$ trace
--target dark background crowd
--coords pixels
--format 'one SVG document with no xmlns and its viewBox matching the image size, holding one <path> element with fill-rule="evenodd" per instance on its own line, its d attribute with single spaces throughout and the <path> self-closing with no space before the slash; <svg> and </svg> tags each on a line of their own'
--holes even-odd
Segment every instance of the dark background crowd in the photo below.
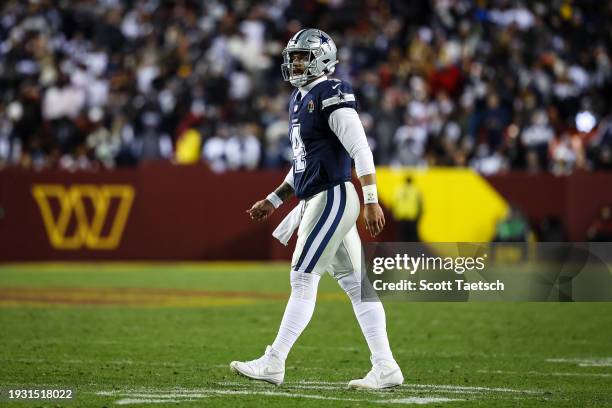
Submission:
<svg viewBox="0 0 612 408">
<path fill-rule="evenodd" d="M 291 86 L 281 80 L 281 52 L 288 39 L 302 27 L 318 27 L 329 33 L 338 45 L 340 62 L 334 76 L 352 82 L 359 104 L 359 111 L 378 165 L 439 166 L 469 166 L 485 174 L 516 170 L 562 174 L 585 170 L 612 170 L 612 3 L 604 1 L 483 1 L 446 0 L 424 1 L 332 0 L 324 1 L 302 0 L 235 1 L 5 0 L 0 6 L 0 166 L 21 166 L 34 168 L 95 169 L 137 165 L 145 161 L 163 159 L 178 163 L 207 162 L 214 171 L 285 167 L 291 164 L 291 152 L 287 136 L 287 107 Z"/>
</svg>

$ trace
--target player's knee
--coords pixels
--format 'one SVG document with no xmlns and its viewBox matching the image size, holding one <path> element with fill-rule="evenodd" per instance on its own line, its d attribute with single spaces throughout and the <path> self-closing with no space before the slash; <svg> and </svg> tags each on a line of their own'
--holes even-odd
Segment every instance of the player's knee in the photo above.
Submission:
<svg viewBox="0 0 612 408">
<path fill-rule="evenodd" d="M 351 274 L 352 275 L 347 275 L 339 279 L 338 282 L 341 287 L 347 294 L 353 303 L 361 301 L 361 288 L 359 280 L 356 279 L 355 275 Z"/>
<path fill-rule="evenodd" d="M 290 280 L 292 291 L 290 295 L 298 299 L 310 300 L 314 300 L 316 297 L 317 288 L 320 277 L 316 274 L 300 272 L 292 270 Z"/>
</svg>

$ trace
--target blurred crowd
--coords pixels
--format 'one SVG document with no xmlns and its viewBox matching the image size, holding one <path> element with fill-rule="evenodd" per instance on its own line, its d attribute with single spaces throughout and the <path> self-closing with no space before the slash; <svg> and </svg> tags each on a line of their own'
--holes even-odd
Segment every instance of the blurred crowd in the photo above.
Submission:
<svg viewBox="0 0 612 408">
<path fill-rule="evenodd" d="M 340 62 L 334 76 L 352 82 L 359 104 L 359 111 L 378 165 L 441 166 L 469 166 L 487 175 L 512 170 L 565 174 L 581 170 L 612 170 L 612 3 L 597 0 L 507 1 L 434 0 L 430 1 L 330 0 L 198 1 L 182 0 L 4 0 L 0 6 L 0 165 L 76 170 L 132 166 L 150 160 L 166 159 L 178 163 L 206 162 L 215 171 L 288 167 L 292 160 L 287 135 L 287 108 L 291 85 L 282 81 L 280 54 L 288 39 L 302 27 L 318 27 L 328 32 L 338 44 Z"/>
</svg>

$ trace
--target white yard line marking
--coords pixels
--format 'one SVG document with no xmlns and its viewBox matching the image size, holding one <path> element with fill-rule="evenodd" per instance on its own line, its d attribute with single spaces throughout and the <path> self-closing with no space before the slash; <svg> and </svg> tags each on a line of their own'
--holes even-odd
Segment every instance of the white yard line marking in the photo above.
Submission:
<svg viewBox="0 0 612 408">
<path fill-rule="evenodd" d="M 432 384 L 404 384 L 394 389 L 395 392 L 400 391 L 433 390 L 438 392 L 466 394 L 485 393 L 496 392 L 515 393 L 542 394 L 544 391 L 502 388 L 476 387 L 450 385 Z M 287 382 L 283 383 L 283 387 L 301 389 L 324 390 L 347 390 L 347 382 L 308 381 L 300 381 L 298 382 Z M 240 382 L 219 382 L 218 384 L 223 386 L 254 387 L 270 387 L 267 384 L 251 382 L 246 383 Z M 388 393 L 387 389 L 373 392 Z"/>
<path fill-rule="evenodd" d="M 127 398 L 116 401 L 115 404 L 120 405 L 142 404 L 157 403 L 177 403 L 185 401 L 193 401 L 191 400 L 180 400 L 182 401 L 171 399 L 162 399 L 132 398 Z"/>
<path fill-rule="evenodd" d="M 309 399 L 351 402 L 365 402 L 385 404 L 389 403 L 408 404 L 424 404 L 457 401 L 462 401 L 459 399 L 454 399 L 442 397 L 414 397 L 393 399 L 375 400 L 352 398 L 333 397 L 314 394 L 302 394 L 272 391 L 229 390 L 206 389 L 202 389 L 196 394 L 187 392 L 185 393 L 180 392 L 160 393 L 159 391 L 149 394 L 141 392 L 134 393 L 117 391 L 103 391 L 96 393 L 99 395 L 114 395 L 127 397 L 117 400 L 115 404 L 122 405 L 142 403 L 160 403 L 175 402 L 192 401 L 196 398 L 205 398 L 214 395 L 258 395 L 278 397 Z"/>
<path fill-rule="evenodd" d="M 234 382 L 230 381 L 216 383 L 222 387 L 232 387 L 236 389 L 200 388 L 189 389 L 177 387 L 169 389 L 154 389 L 148 388 L 102 391 L 95 393 L 98 395 L 111 396 L 119 398 L 115 403 L 119 405 L 136 404 L 151 404 L 155 403 L 192 401 L 219 395 L 236 396 L 262 396 L 350 402 L 361 403 L 365 402 L 381 404 L 415 404 L 419 405 L 457 401 L 463 401 L 467 398 L 472 398 L 493 393 L 512 395 L 512 398 L 517 398 L 522 394 L 542 394 L 543 391 L 490 387 L 464 386 L 444 384 L 406 384 L 394 389 L 393 393 L 383 390 L 369 393 L 371 399 L 358 397 L 366 394 L 355 392 L 355 397 L 343 397 L 328 395 L 320 395 L 326 391 L 347 391 L 347 381 L 295 381 L 283 383 L 283 387 L 272 390 L 270 385 L 256 382 Z M 438 394 L 424 397 L 413 394 L 425 392 Z M 380 399 L 385 394 L 391 398 Z M 314 392 L 310 393 L 299 392 L 300 390 Z M 454 395 L 447 396 L 449 394 L 459 394 L 456 399 Z"/>
<path fill-rule="evenodd" d="M 543 391 L 518 389 L 502 388 L 488 387 L 466 386 L 449 385 L 439 384 L 404 384 L 399 388 L 414 388 L 433 389 L 442 391 L 447 390 L 463 391 L 468 392 L 470 391 L 495 392 L 522 393 L 539 394 Z M 346 382 L 337 382 L 315 381 L 303 381 L 296 384 L 312 384 L 335 385 L 346 385 Z M 284 384 L 290 385 L 293 383 L 288 382 Z"/>
<path fill-rule="evenodd" d="M 385 404 L 391 403 L 402 404 L 411 404 L 422 405 L 426 404 L 443 402 L 462 401 L 458 399 L 453 399 L 437 397 L 409 397 L 406 398 L 372 401 L 373 402 Z"/>
<path fill-rule="evenodd" d="M 285 387 L 287 388 L 294 389 L 315 390 L 344 390 L 348 389 L 345 385 L 345 387 L 336 386 L 314 385 L 301 385 L 297 384 L 293 385 L 289 384 L 286 384 Z"/>
<path fill-rule="evenodd" d="M 296 398 L 305 398 L 323 400 L 348 401 L 351 402 L 367 402 L 388 403 L 395 400 L 384 400 L 374 401 L 366 399 L 348 398 L 324 396 L 315 394 L 306 394 L 288 393 L 272 391 L 259 391 L 225 390 L 210 390 L 211 393 L 226 395 L 255 395 L 278 396 Z M 444 402 L 453 401 L 452 399 L 444 398 L 423 398 L 413 397 L 417 400 L 435 400 L 435 402 Z"/>
<path fill-rule="evenodd" d="M 103 392 L 95 394 L 99 395 L 122 396 L 134 398 L 149 398 L 156 399 L 195 398 L 206 398 L 210 396 L 210 393 L 196 392 L 164 392 L 160 390 L 159 391 L 147 392 L 142 391 L 136 392 L 120 392 L 111 394 L 107 394 Z"/>
<path fill-rule="evenodd" d="M 514 371 L 492 370 L 478 370 L 479 373 L 505 374 L 516 375 L 536 375 L 547 376 L 551 375 L 556 376 L 581 376 L 604 377 L 612 377 L 612 374 L 604 373 L 577 373 L 555 372 L 542 372 L 532 371 L 518 372 Z"/>
<path fill-rule="evenodd" d="M 493 392 L 516 393 L 540 394 L 545 391 L 522 389 L 517 389 L 493 387 L 464 386 L 440 384 L 404 384 L 394 390 L 424 389 L 442 391 L 473 393 L 474 392 Z M 177 395 L 182 395 L 212 392 L 209 388 L 197 388 L 191 389 L 175 388 L 167 390 L 153 389 L 141 388 L 143 389 L 131 389 L 108 391 L 100 391 L 96 394 L 109 396 L 116 395 L 122 395 L 140 393 L 145 393 L 149 395 L 153 393 L 162 393 L 168 396 L 167 392 L 171 392 Z M 298 381 L 296 382 L 284 382 L 283 386 L 293 388 L 321 390 L 347 390 L 347 382 L 313 381 Z M 271 385 L 255 382 L 218 382 L 217 384 L 223 386 L 235 387 L 262 388 L 269 388 Z M 503 371 L 499 370 L 495 371 L 479 370 L 479 372 L 487 373 L 510 374 L 522 374 L 519 372 Z M 585 375 L 590 373 L 552 373 L 560 375 Z M 525 372 L 526 373 L 541 375 L 550 375 L 551 373 Z M 610 374 L 603 374 L 591 373 L 597 376 L 610 376 Z"/>
<path fill-rule="evenodd" d="M 607 357 L 603 358 L 556 358 L 546 359 L 547 362 L 558 363 L 567 363 L 576 364 L 581 367 L 612 367 L 612 357 Z"/>
<path fill-rule="evenodd" d="M 347 383 L 340 383 L 340 385 L 308 385 L 287 383 L 283 383 L 282 388 L 288 390 L 296 389 L 309 390 L 325 390 L 348 391 Z M 391 390 L 395 393 L 400 393 L 404 392 L 413 393 L 416 391 L 421 391 L 422 389 L 418 387 L 411 387 L 408 385 L 403 385 L 392 389 L 374 390 L 369 390 L 366 392 L 373 393 L 388 394 Z M 247 383 L 236 383 L 225 382 L 221 383 L 217 383 L 220 385 L 233 387 L 267 389 L 271 386 L 268 384 L 251 382 Z M 483 391 L 474 390 L 438 389 L 437 392 L 444 393 L 467 394 L 474 394 L 483 393 Z"/>
</svg>

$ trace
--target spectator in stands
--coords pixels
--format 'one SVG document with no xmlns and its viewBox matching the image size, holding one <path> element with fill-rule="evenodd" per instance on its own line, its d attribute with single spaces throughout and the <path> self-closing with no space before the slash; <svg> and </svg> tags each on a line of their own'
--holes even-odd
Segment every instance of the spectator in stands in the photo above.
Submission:
<svg viewBox="0 0 612 408">
<path fill-rule="evenodd" d="M 609 31 L 612 9 L 606 2 L 565 2 L 562 7 L 548 1 L 458 1 L 312 2 L 266 0 L 254 3 L 222 0 L 167 2 L 156 0 L 78 0 L 67 2 L 6 0 L 0 4 L 0 88 L 0 164 L 46 168 L 62 166 L 91 169 L 138 164 L 144 160 L 175 159 L 184 133 L 190 128 L 199 134 L 200 143 L 189 144 L 189 162 L 202 160 L 218 171 L 290 166 L 287 145 L 287 88 L 279 74 L 280 50 L 292 34 L 305 26 L 321 27 L 337 37 L 343 64 L 335 73 L 340 78 L 351 77 L 373 148 L 377 164 L 469 166 L 488 174 L 511 170 L 548 171 L 565 175 L 577 170 L 612 170 L 611 91 L 612 82 L 611 41 Z"/>
</svg>

